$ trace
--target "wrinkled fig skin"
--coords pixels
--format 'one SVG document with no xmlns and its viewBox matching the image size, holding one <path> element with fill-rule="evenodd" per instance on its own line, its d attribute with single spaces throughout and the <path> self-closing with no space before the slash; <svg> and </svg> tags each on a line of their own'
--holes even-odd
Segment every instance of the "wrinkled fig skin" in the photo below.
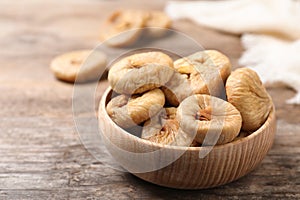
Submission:
<svg viewBox="0 0 300 200">
<path fill-rule="evenodd" d="M 132 55 L 124 58 L 119 61 L 113 65 L 109 72 L 108 77 L 109 82 L 113 90 L 118 93 L 127 94 L 139 94 L 152 89 L 157 88 L 165 84 L 169 81 L 172 76 L 174 72 L 172 59 L 167 55 L 163 53 L 159 52 L 148 52 L 146 53 L 141 53 Z"/>
<path fill-rule="evenodd" d="M 222 53 L 215 50 L 207 50 L 205 51 L 204 52 L 204 59 L 206 64 L 210 66 L 212 66 L 218 69 L 220 75 L 224 83 L 225 83 L 227 79 L 231 73 L 231 67 L 232 69 L 231 63 L 228 57 L 223 54 Z"/>
<path fill-rule="evenodd" d="M 231 104 L 219 98 L 207 95 L 203 95 L 197 94 L 198 95 L 193 95 L 185 99 L 179 106 L 177 112 L 177 117 L 180 122 L 180 126 L 184 132 L 195 135 L 195 141 L 201 144 L 205 145 L 224 144 L 232 141 L 239 133 L 241 128 L 242 120 L 241 116 L 238 110 Z"/>
<path fill-rule="evenodd" d="M 139 37 L 142 33 L 142 28 L 143 28 L 145 24 L 147 19 L 147 15 L 145 12 L 136 10 L 119 10 L 114 12 L 109 16 L 104 25 L 103 30 L 100 34 L 101 39 L 108 45 L 111 46 L 119 47 L 126 46 L 133 44 Z"/>
<path fill-rule="evenodd" d="M 261 127 L 267 118 L 272 108 L 272 101 L 269 95 L 263 85 L 257 73 L 252 70 L 248 68 L 241 68 L 234 71 L 229 77 L 226 83 L 226 90 L 228 102 L 234 105 L 240 112 L 242 116 L 243 122 L 242 126 L 242 130 L 247 131 L 254 131 Z"/>
<path fill-rule="evenodd" d="M 167 102 L 171 105 L 177 107 L 181 101 L 182 101 L 187 97 L 191 95 L 192 95 L 193 92 L 187 79 L 187 75 L 178 73 L 179 72 L 175 72 L 172 77 L 171 80 L 162 87 L 162 91 L 164 92 L 166 99 Z"/>
<path fill-rule="evenodd" d="M 154 115 L 160 111 L 165 103 L 165 98 L 163 92 L 159 89 L 155 89 L 145 93 L 141 95 L 135 95 L 131 97 L 124 95 L 120 95 L 110 100 L 110 101 L 107 105 L 106 109 L 108 114 L 114 122 L 123 128 L 129 128 L 137 125 L 147 120 Z"/>
<path fill-rule="evenodd" d="M 154 142 L 161 144 L 167 145 L 182 146 L 188 146 L 192 143 L 193 139 L 192 137 L 191 137 L 180 129 L 178 120 L 176 118 L 176 111 L 177 109 L 173 107 L 169 107 L 171 108 L 166 108 L 164 109 L 156 115 L 147 121 L 145 123 L 142 132 L 141 138 Z"/>
<path fill-rule="evenodd" d="M 225 96 L 225 89 L 224 84 L 231 72 L 231 65 L 230 61 L 226 56 L 219 52 L 214 50 L 207 50 L 205 51 L 201 51 L 184 58 L 179 59 L 174 62 L 174 67 L 180 74 L 185 74 L 190 86 L 190 87 L 194 94 L 209 94 L 213 96 L 221 97 Z"/>
</svg>

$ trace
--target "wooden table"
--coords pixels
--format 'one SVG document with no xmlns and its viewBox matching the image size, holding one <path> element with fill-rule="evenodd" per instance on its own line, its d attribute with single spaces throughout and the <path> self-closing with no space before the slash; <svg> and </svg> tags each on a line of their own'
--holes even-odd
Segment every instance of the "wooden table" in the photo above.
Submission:
<svg viewBox="0 0 300 200">
<path fill-rule="evenodd" d="M 73 85 L 57 81 L 49 70 L 49 63 L 54 56 L 67 51 L 95 47 L 98 43 L 99 26 L 104 17 L 116 8 L 127 7 L 154 9 L 162 9 L 165 2 L 157 0 L 147 1 L 126 1 L 75 0 L 59 1 L 49 0 L 41 1 L 31 0 L 19 2 L 6 0 L 1 0 L 0 8 L 0 78 L 0 199 L 132 199 L 197 199 L 201 198 L 214 199 L 233 198 L 238 199 L 277 198 L 300 199 L 300 106 L 287 105 L 284 101 L 294 95 L 294 91 L 279 85 L 268 89 L 273 98 L 277 109 L 278 127 L 276 138 L 272 149 L 259 167 L 248 175 L 232 183 L 217 188 L 197 191 L 187 191 L 164 188 L 144 182 L 128 173 L 118 171 L 105 166 L 90 155 L 81 143 L 74 127 L 72 112 L 72 97 Z M 184 20 L 174 22 L 174 28 L 188 34 L 202 44 L 205 48 L 221 50 L 231 58 L 235 68 L 238 67 L 237 60 L 243 51 L 238 36 L 229 35 L 204 28 Z"/>
</svg>

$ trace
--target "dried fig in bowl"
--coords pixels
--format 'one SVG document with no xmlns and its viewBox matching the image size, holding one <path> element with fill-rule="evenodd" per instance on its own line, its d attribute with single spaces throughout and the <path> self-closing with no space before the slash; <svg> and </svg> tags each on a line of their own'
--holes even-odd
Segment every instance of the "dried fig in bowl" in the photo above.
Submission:
<svg viewBox="0 0 300 200">
<path fill-rule="evenodd" d="M 108 114 L 114 122 L 123 128 L 127 128 L 132 127 L 141 123 L 147 120 L 154 115 L 160 111 L 165 103 L 165 98 L 163 92 L 159 89 L 155 89 L 145 93 L 141 95 L 134 95 L 131 97 L 124 95 L 120 95 L 110 100 L 110 101 L 107 105 L 106 109 Z"/>
<path fill-rule="evenodd" d="M 234 71 L 229 77 L 226 83 L 226 92 L 228 101 L 236 107 L 240 111 L 243 120 L 242 127 L 243 131 L 254 131 L 258 129 L 266 120 L 272 108 L 272 101 L 269 95 L 263 85 L 259 77 L 256 72 L 248 68 L 241 68 Z"/>
<path fill-rule="evenodd" d="M 228 58 L 223 54 L 215 50 L 208 50 L 204 51 L 198 52 L 187 57 L 174 61 L 174 67 L 179 73 L 188 75 L 188 79 L 192 88 L 195 94 L 210 94 L 209 87 L 213 88 L 217 86 L 216 83 L 218 76 L 225 82 L 227 78 L 231 72 L 231 64 Z"/>
<path fill-rule="evenodd" d="M 171 105 L 177 107 L 179 104 L 181 102 L 187 97 L 191 95 L 192 95 L 193 91 L 192 91 L 189 83 L 187 79 L 187 75 L 178 73 L 179 72 L 175 72 L 171 78 L 169 82 L 168 82 L 161 88 L 165 95 L 167 102 Z"/>
<path fill-rule="evenodd" d="M 174 107 L 170 107 L 162 110 L 156 115 L 147 121 L 145 123 L 142 132 L 141 138 L 154 142 L 162 144 L 180 146 L 188 146 L 192 144 L 193 138 L 188 134 L 184 132 L 180 129 L 178 120 L 176 118 L 176 113 L 177 109 Z"/>
<path fill-rule="evenodd" d="M 203 95 L 197 94 L 186 98 L 179 106 L 177 112 L 177 117 L 180 122 L 180 126 L 184 132 L 195 135 L 195 141 L 202 144 L 206 145 L 223 144 L 230 142 L 239 134 L 241 128 L 242 120 L 241 116 L 238 110 L 230 103 L 216 97 L 211 96 L 207 95 Z"/>
<path fill-rule="evenodd" d="M 170 80 L 174 72 L 172 59 L 167 55 L 161 52 L 151 51 L 153 52 L 140 53 L 131 55 L 124 58 L 114 64 L 111 68 L 108 75 L 108 79 L 110 84 L 114 91 L 118 93 L 127 94 L 137 94 L 160 87 Z"/>
<path fill-rule="evenodd" d="M 171 91 L 175 91 L 173 94 L 168 91 L 167 92 L 164 90 L 167 100 L 173 104 L 171 105 L 177 106 L 180 102 L 182 98 L 177 98 L 177 101 L 175 96 L 182 97 L 187 97 L 191 95 L 191 93 L 196 94 L 209 94 L 213 96 L 221 97 L 225 96 L 224 88 L 224 84 L 231 71 L 231 64 L 229 59 L 223 54 L 217 51 L 213 50 L 207 50 L 205 51 L 201 51 L 184 58 L 179 59 L 174 62 L 174 67 L 177 72 L 183 76 L 180 77 L 177 75 L 169 81 L 166 85 L 171 87 Z M 184 84 L 184 89 L 180 89 L 183 87 Z M 186 78 L 186 81 L 182 80 Z"/>
</svg>

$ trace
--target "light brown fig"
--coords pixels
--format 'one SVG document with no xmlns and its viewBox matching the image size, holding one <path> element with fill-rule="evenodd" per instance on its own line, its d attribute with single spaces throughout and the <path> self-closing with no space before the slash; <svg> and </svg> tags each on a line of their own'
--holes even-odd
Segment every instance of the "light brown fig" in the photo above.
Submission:
<svg viewBox="0 0 300 200">
<path fill-rule="evenodd" d="M 228 101 L 236 107 L 240 112 L 242 116 L 243 121 L 242 128 L 245 131 L 254 131 L 261 127 L 267 118 L 273 106 L 272 100 L 263 85 L 259 77 L 256 72 L 248 68 L 239 68 L 232 73 L 229 77 L 226 83 L 226 92 Z"/>
<path fill-rule="evenodd" d="M 100 36 L 101 38 L 107 45 L 112 46 L 118 47 L 130 45 L 134 43 L 139 37 L 142 33 L 142 29 L 144 26 L 146 22 L 147 18 L 147 14 L 145 11 L 135 10 L 119 10 L 114 12 L 108 17 L 108 18 L 105 23 L 101 33 Z"/>
<path fill-rule="evenodd" d="M 141 138 L 154 142 L 167 145 L 182 146 L 188 146 L 192 143 L 193 139 L 192 137 L 191 137 L 180 129 L 178 120 L 176 118 L 176 111 L 177 109 L 173 107 L 169 107 L 171 108 L 166 108 L 164 109 L 156 115 L 147 121 L 145 123 L 142 132 Z"/>
<path fill-rule="evenodd" d="M 202 95 L 199 94 L 188 97 L 182 101 L 179 106 L 177 112 L 177 117 L 180 122 L 180 126 L 183 131 L 190 134 L 195 136 L 195 141 L 201 144 L 205 145 L 224 144 L 230 142 L 239 134 L 242 122 L 241 116 L 238 110 L 230 103 L 216 97 L 211 96 L 207 95 Z"/>
<path fill-rule="evenodd" d="M 252 133 L 250 132 L 241 131 L 238 136 L 234 139 L 234 141 L 242 139 L 250 135 Z"/>
<path fill-rule="evenodd" d="M 131 97 L 124 95 L 120 95 L 110 100 L 110 101 L 107 105 L 106 109 L 108 114 L 114 122 L 123 128 L 127 128 L 135 126 L 147 120 L 154 115 L 160 111 L 165 103 L 165 98 L 163 92 L 159 89 L 155 89 L 140 95 L 134 95 Z"/>
<path fill-rule="evenodd" d="M 185 75 L 189 85 L 185 90 L 180 89 L 182 94 L 173 94 L 179 96 L 189 96 L 191 91 L 195 94 L 209 94 L 213 96 L 222 97 L 225 93 L 225 89 L 224 84 L 227 78 L 231 72 L 231 64 L 229 59 L 223 54 L 215 50 L 208 50 L 204 51 L 201 51 L 184 58 L 179 59 L 174 62 L 174 67 L 178 73 Z M 178 85 L 178 87 L 182 87 L 180 82 L 184 82 L 178 78 L 173 80 L 172 79 L 169 81 L 179 82 L 177 83 L 167 83 L 170 85 Z M 170 99 L 177 99 L 170 95 L 166 95 L 167 100 L 170 101 Z M 175 102 L 174 106 L 176 106 L 181 101 Z"/>
<path fill-rule="evenodd" d="M 108 79 L 112 89 L 118 93 L 127 94 L 138 94 L 152 89 L 157 88 L 163 85 L 170 80 L 174 72 L 172 59 L 167 55 L 161 52 L 154 52 L 149 52 L 136 54 L 126 57 L 115 63 L 111 68 L 108 75 Z"/>
<path fill-rule="evenodd" d="M 161 88 L 165 95 L 166 99 L 167 102 L 171 105 L 177 107 L 181 101 L 182 101 L 187 97 L 191 95 L 192 95 L 193 91 L 192 91 L 189 83 L 187 79 L 187 75 L 178 73 L 179 72 L 175 72 L 171 78 L 169 82 L 168 82 Z"/>
<path fill-rule="evenodd" d="M 152 37 L 160 37 L 164 35 L 171 26 L 172 22 L 169 16 L 167 16 L 164 12 L 158 11 L 150 11 L 148 14 L 145 25 L 148 29 L 147 30 L 147 34 Z"/>
<path fill-rule="evenodd" d="M 95 51 L 91 52 L 90 50 L 77 50 L 79 51 L 74 51 L 63 54 L 56 57 L 51 61 L 50 67 L 56 77 L 61 80 L 69 82 L 75 82 L 75 80 L 78 82 L 85 82 L 94 80 L 98 79 L 99 71 L 104 71 L 106 64 L 107 56 L 103 53 L 99 51 Z"/>
</svg>

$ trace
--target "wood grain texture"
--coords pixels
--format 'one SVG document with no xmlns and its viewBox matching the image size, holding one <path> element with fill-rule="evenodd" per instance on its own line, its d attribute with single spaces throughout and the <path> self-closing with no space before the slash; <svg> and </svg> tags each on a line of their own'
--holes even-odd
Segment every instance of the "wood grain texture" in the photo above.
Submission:
<svg viewBox="0 0 300 200">
<path fill-rule="evenodd" d="M 50 0 L 40 1 L 34 0 L 20 1 L 0 0 L 0 9 L 0 84 L 0 199 L 142 199 L 279 199 L 300 199 L 300 189 L 300 106 L 287 105 L 283 102 L 295 94 L 291 89 L 280 86 L 273 87 L 268 89 L 275 104 L 278 124 L 277 131 L 273 147 L 257 169 L 238 180 L 226 185 L 211 189 L 192 191 L 169 189 L 148 183 L 132 175 L 109 168 L 91 156 L 87 150 L 83 147 L 75 129 L 72 117 L 72 99 L 73 85 L 57 81 L 50 72 L 49 65 L 52 58 L 58 54 L 73 50 L 92 48 L 97 45 L 101 19 L 117 7 L 129 7 L 153 9 L 162 9 L 165 1 L 122 1 L 74 0 L 58 1 Z M 173 26 L 178 30 L 182 31 L 193 37 L 207 49 L 219 49 L 231 58 L 234 68 L 238 67 L 237 61 L 243 50 L 238 36 L 230 35 L 207 29 L 185 20 L 175 21 Z M 99 100 L 108 82 L 102 82 L 96 95 Z M 112 158 L 103 155 L 104 159 L 108 161 Z"/>
</svg>

